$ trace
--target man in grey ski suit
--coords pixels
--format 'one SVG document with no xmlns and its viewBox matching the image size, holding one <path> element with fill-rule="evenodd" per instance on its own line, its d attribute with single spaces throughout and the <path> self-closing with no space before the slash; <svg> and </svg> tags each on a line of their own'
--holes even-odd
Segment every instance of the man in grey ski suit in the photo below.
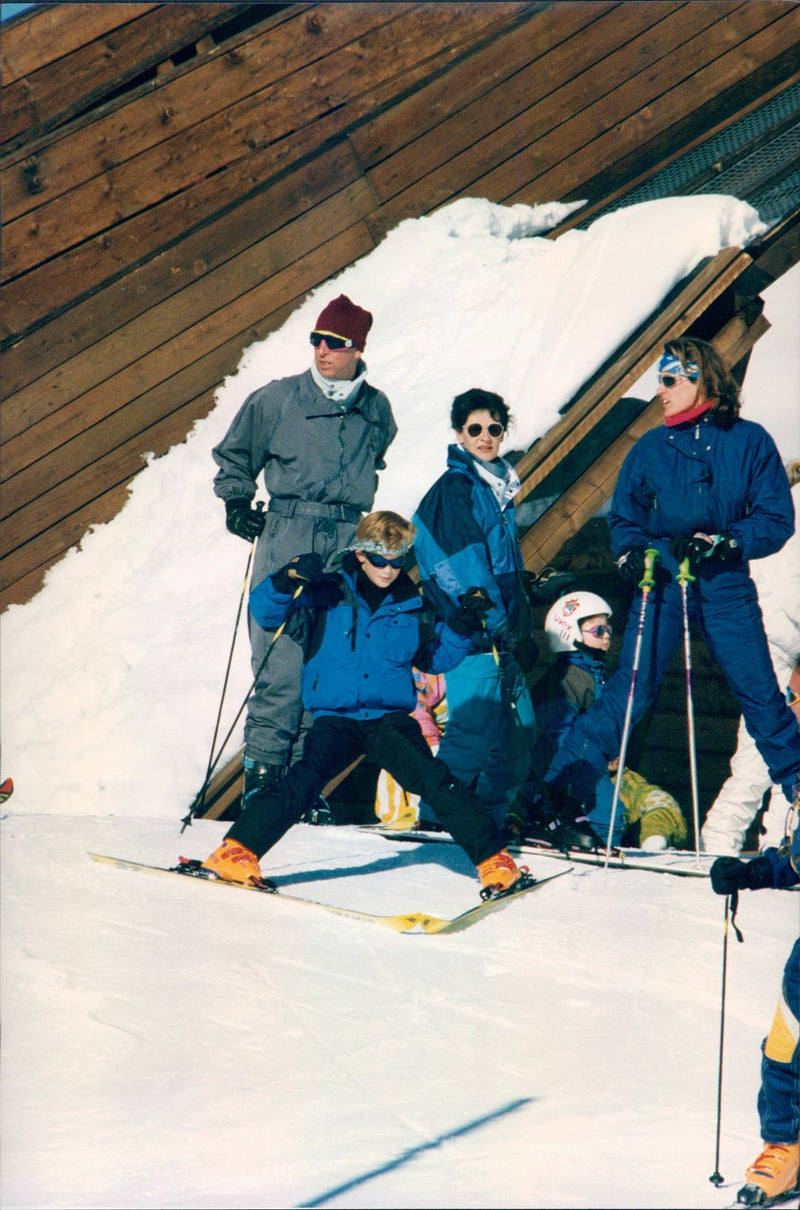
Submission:
<svg viewBox="0 0 800 1210">
<path fill-rule="evenodd" d="M 257 540 L 251 586 L 255 587 L 301 551 L 317 552 L 326 563 L 352 539 L 363 514 L 371 510 L 385 454 L 397 431 L 388 398 L 366 381 L 366 366 L 361 357 L 373 316 L 342 294 L 324 308 L 311 335 L 314 357 L 310 370 L 266 384 L 248 396 L 213 455 L 218 467 L 213 490 L 225 503 L 227 529 L 249 542 Z M 278 781 L 287 767 L 301 755 L 305 723 L 301 697 L 302 651 L 291 636 L 291 624 L 273 646 L 274 633 L 250 622 L 250 638 L 255 685 L 249 701 L 245 733 L 245 796 Z M 269 498 L 267 517 L 251 506 L 261 471 Z"/>
</svg>

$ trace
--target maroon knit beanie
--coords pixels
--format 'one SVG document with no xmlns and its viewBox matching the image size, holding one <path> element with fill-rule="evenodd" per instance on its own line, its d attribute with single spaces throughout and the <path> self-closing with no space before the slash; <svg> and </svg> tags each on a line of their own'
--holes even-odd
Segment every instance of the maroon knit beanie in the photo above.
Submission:
<svg viewBox="0 0 800 1210">
<path fill-rule="evenodd" d="M 354 347 L 361 351 L 365 348 L 367 336 L 373 322 L 372 314 L 353 303 L 347 296 L 341 294 L 324 308 L 317 320 L 315 331 L 341 337 L 352 341 Z"/>
</svg>

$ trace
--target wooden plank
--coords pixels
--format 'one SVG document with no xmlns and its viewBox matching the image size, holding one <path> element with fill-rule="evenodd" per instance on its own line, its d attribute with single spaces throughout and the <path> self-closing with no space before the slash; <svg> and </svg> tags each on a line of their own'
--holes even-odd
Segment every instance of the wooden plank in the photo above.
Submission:
<svg viewBox="0 0 800 1210">
<path fill-rule="evenodd" d="M 551 129 L 553 99 L 547 98 L 456 155 L 383 204 L 374 229 L 376 238 L 409 214 L 424 212 L 466 193 L 505 203 L 511 195 L 530 204 L 578 195 L 584 176 L 596 174 L 598 163 L 614 162 L 620 149 L 620 135 L 625 134 L 624 153 L 640 145 L 645 131 L 664 130 L 686 112 L 695 112 L 717 93 L 716 71 L 707 70 L 718 56 L 720 42 L 741 44 L 725 58 L 728 71 L 742 73 L 757 51 L 768 54 L 766 37 L 769 33 L 775 46 L 785 46 L 794 28 L 786 24 L 792 13 L 779 5 L 780 17 L 755 40 L 748 32 L 758 27 L 761 6 L 744 3 L 697 37 L 684 44 L 682 53 L 663 59 Z M 562 113 L 572 114 L 569 90 L 580 88 L 580 80 L 564 84 L 558 95 Z M 717 5 L 703 5 L 702 10 L 713 16 Z M 764 0 L 771 14 L 775 9 L 770 0 Z M 676 80 L 691 87 L 673 87 Z M 659 97 L 659 90 L 667 92 L 666 100 Z"/>
<path fill-rule="evenodd" d="M 131 323 L 5 401 L 3 463 L 8 480 L 30 464 L 29 458 L 57 449 L 77 433 L 95 426 L 108 414 L 174 374 L 174 370 L 246 329 L 253 318 L 272 311 L 288 281 L 292 297 L 298 295 L 297 280 L 301 275 L 307 283 L 309 258 L 318 249 L 315 273 L 362 255 L 373 248 L 367 229 L 356 221 L 372 203 L 366 182 L 359 181 L 186 287 L 178 296 L 148 310 Z M 299 264 L 293 254 L 300 245 L 306 252 Z M 7 481 L 6 492 L 9 500 L 16 495 L 13 484 Z M 35 426 L 28 441 L 18 439 Z"/>
<path fill-rule="evenodd" d="M 742 0 L 717 5 L 687 6 L 656 1 L 646 4 L 625 4 L 599 16 L 588 30 L 579 29 L 570 37 L 551 48 L 544 43 L 535 56 L 531 47 L 530 62 L 509 79 L 503 81 L 420 137 L 368 170 L 367 175 L 381 204 L 416 181 L 453 162 L 458 153 L 481 143 L 487 167 L 497 163 L 493 135 L 501 128 L 511 135 L 521 114 L 525 115 L 521 129 L 527 143 L 530 128 L 536 127 L 537 137 L 564 124 L 565 116 L 580 113 L 589 99 L 612 92 L 638 71 L 641 60 L 654 53 L 674 54 L 693 32 L 704 30 L 736 8 Z"/>
<path fill-rule="evenodd" d="M 646 144 L 659 136 L 672 149 L 675 126 L 694 120 L 706 132 L 709 124 L 703 117 L 703 109 L 731 87 L 746 80 L 746 93 L 751 97 L 755 63 L 764 67 L 772 60 L 785 57 L 800 37 L 800 6 L 781 6 L 779 15 L 766 29 L 757 29 L 761 5 L 745 4 L 713 29 L 730 49 L 722 49 L 717 38 L 698 37 L 688 44 L 684 53 L 693 70 L 677 69 L 672 61 L 658 63 L 619 89 L 617 93 L 588 107 L 581 115 L 581 124 L 570 124 L 523 148 L 518 163 L 502 165 L 472 181 L 472 188 L 490 190 L 501 200 L 549 199 L 554 188 L 564 200 L 575 196 L 596 173 L 599 164 L 607 175 L 618 160 L 643 155 Z"/>
<path fill-rule="evenodd" d="M 107 335 L 201 279 L 238 254 L 357 181 L 359 171 L 348 144 L 340 144 L 219 215 L 188 236 L 92 295 L 9 349 L 3 359 L 3 380 L 7 399 L 57 366 L 66 374 L 74 358 Z M 109 370 L 120 368 L 118 360 L 91 371 L 77 382 L 76 390 L 86 390 Z M 291 254 L 294 258 L 311 249 L 298 242 Z M 6 288 L 6 305 L 11 305 L 8 294 L 17 289 L 17 282 Z M 69 282 L 59 271 L 59 281 L 68 292 Z M 10 421 L 6 437 L 18 430 Z M 317 240 L 305 238 L 312 247 Z"/>
<path fill-rule="evenodd" d="M 357 179 L 359 169 L 351 149 L 345 141 L 314 156 L 271 183 L 258 157 L 217 176 L 137 217 L 3 287 L 4 319 L 10 332 L 3 366 L 6 394 L 14 392 L 205 273 Z M 55 311 L 57 317 L 27 337 L 17 339 L 19 333 Z M 252 184 L 260 179 L 268 182 L 254 192 Z M 142 263 L 142 249 L 156 250 Z"/>
<path fill-rule="evenodd" d="M 416 143 L 425 134 L 470 103 L 577 33 L 585 30 L 602 16 L 626 8 L 614 0 L 578 0 L 568 5 L 551 5 L 530 14 L 524 22 L 501 34 L 481 52 L 478 71 L 472 57 L 457 63 L 447 72 L 414 89 L 397 103 L 378 112 L 352 132 L 349 137 L 362 165 L 371 168 L 411 142 Z"/>
<path fill-rule="evenodd" d="M 51 358 L 43 341 L 38 342 L 28 364 L 46 369 L 85 344 L 96 323 L 102 335 L 120 307 L 129 316 L 132 301 L 138 296 L 122 282 L 112 307 L 96 296 L 76 305 L 73 293 L 78 280 L 86 291 L 96 291 L 103 281 L 119 275 L 122 268 L 142 258 L 143 250 L 158 242 L 180 237 L 199 223 L 209 207 L 220 208 L 231 205 L 252 189 L 254 182 L 262 182 L 294 162 L 314 153 L 335 133 L 341 121 L 339 113 L 226 169 L 217 175 L 124 222 L 4 287 L 4 317 L 8 342 L 71 300 L 72 324 L 67 316 L 60 354 L 56 349 Z M 395 81 L 371 91 L 351 107 L 354 119 L 372 106 L 388 103 Z M 5 375 L 13 375 L 16 387 L 31 380 L 12 348 L 5 360 Z M 403 77 L 403 88 L 409 88 L 426 69 L 417 66 Z M 456 49 L 445 45 L 442 55 L 451 57 Z"/>
<path fill-rule="evenodd" d="M 4 262 L 4 275 L 10 279 L 124 218 L 157 203 L 164 195 L 187 188 L 229 164 L 251 155 L 254 149 L 276 142 L 334 112 L 339 130 L 348 123 L 348 105 L 357 98 L 371 97 L 376 82 L 398 76 L 405 59 L 412 63 L 419 58 L 419 43 L 437 5 L 424 5 L 406 18 L 359 35 L 354 17 L 338 19 L 341 44 L 328 47 L 324 58 L 196 123 L 178 139 L 174 132 L 178 120 L 169 119 L 170 138 L 164 139 L 162 119 L 150 118 L 149 127 L 158 127 L 158 138 L 139 154 L 114 161 L 104 143 L 95 155 L 83 142 L 82 153 L 92 177 L 60 198 L 48 197 L 32 214 L 13 219 L 13 213 L 24 200 L 19 188 L 21 168 L 30 171 L 30 158 L 10 174 Z M 451 22 L 459 30 L 476 18 L 471 9 L 484 10 L 484 5 L 444 5 L 448 15 L 437 14 L 437 33 L 442 36 L 441 24 Z M 333 4 L 332 9 L 356 11 L 363 24 L 372 8 L 384 12 L 406 6 L 361 4 L 350 6 Z M 517 6 L 489 5 L 488 10 L 495 13 Z M 226 76 L 224 98 L 229 100 L 232 83 Z M 125 113 L 133 122 L 135 105 L 129 105 Z M 65 145 L 50 149 L 63 157 Z M 42 175 L 50 180 L 52 165 Z M 312 131 L 316 142 L 319 146 L 319 132 Z"/>
<path fill-rule="evenodd" d="M 247 9 L 247 4 L 221 3 L 190 4 L 153 6 L 129 21 L 86 41 L 72 52 L 26 73 L 23 78 L 5 82 L 2 91 L 2 142 L 5 149 L 37 136 L 97 103 L 110 91 L 117 91 L 126 83 L 147 72 Z"/>
<path fill-rule="evenodd" d="M 95 220 L 101 230 L 119 216 L 119 198 L 125 199 L 127 215 L 131 213 L 128 191 L 133 187 L 137 205 L 150 204 L 162 193 L 162 177 L 169 179 L 169 188 L 186 187 L 228 162 L 280 138 L 345 101 L 374 70 L 376 57 L 385 71 L 395 75 L 400 68 L 389 53 L 402 39 L 393 27 L 406 15 L 413 19 L 399 24 L 402 31 L 419 29 L 413 5 L 401 3 L 333 4 L 315 6 L 313 19 L 304 12 L 259 36 L 252 37 L 231 53 L 220 53 L 191 65 L 179 76 L 148 87 L 139 97 L 98 111 L 40 145 L 10 158 L 4 176 L 6 222 L 13 231 L 13 220 L 35 207 L 44 217 L 53 202 L 74 207 L 74 194 L 96 197 L 98 178 L 112 194 Z M 43 186 L 32 198 L 27 185 L 33 158 Z M 152 174 L 149 183 L 136 183 L 140 172 Z"/>
<path fill-rule="evenodd" d="M 0 74 L 5 87 L 78 50 L 88 42 L 102 37 L 160 6 L 148 3 L 72 3 L 66 4 L 40 5 L 25 14 L 23 18 L 4 24 L 0 44 Z"/>
</svg>

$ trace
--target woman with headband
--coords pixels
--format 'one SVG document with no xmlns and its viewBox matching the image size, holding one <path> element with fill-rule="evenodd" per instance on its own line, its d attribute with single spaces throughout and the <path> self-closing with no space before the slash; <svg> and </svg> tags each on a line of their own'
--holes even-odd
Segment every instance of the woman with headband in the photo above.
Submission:
<svg viewBox="0 0 800 1210">
<path fill-rule="evenodd" d="M 618 668 L 593 706 L 579 719 L 545 775 L 558 811 L 558 824 L 568 825 L 583 814 L 582 805 L 612 758 L 618 755 L 631 686 L 647 548 L 656 550 L 655 585 L 650 592 L 633 695 L 631 720 L 634 725 L 653 701 L 683 635 L 682 591 L 677 572 L 685 559 L 694 578 L 687 584 L 689 618 L 698 626 L 739 703 L 745 723 L 771 774 L 791 804 L 796 800 L 800 783 L 800 732 L 773 671 L 754 584 L 749 575 L 748 561 L 778 552 L 794 531 L 794 512 L 788 480 L 773 439 L 759 424 L 740 418 L 739 388 L 712 345 L 699 339 L 684 337 L 668 342 L 659 363 L 658 395 L 663 407 L 663 424 L 645 434 L 628 453 L 618 477 L 608 517 L 612 549 L 621 576 L 640 586 L 631 609 Z"/>
</svg>

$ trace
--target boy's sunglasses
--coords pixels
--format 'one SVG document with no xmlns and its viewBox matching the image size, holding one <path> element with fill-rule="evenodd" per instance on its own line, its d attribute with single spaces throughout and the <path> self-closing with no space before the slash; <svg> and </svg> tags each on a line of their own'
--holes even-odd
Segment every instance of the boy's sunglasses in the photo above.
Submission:
<svg viewBox="0 0 800 1210">
<path fill-rule="evenodd" d="M 362 552 L 369 563 L 373 566 L 379 569 L 387 567 L 397 570 L 404 568 L 405 556 L 391 559 L 372 553 Z"/>
<path fill-rule="evenodd" d="M 312 331 L 309 338 L 312 345 L 316 348 L 324 341 L 330 350 L 339 350 L 353 347 L 353 340 L 326 333 L 322 333 L 317 331 Z"/>
<path fill-rule="evenodd" d="M 494 438 L 498 438 L 503 434 L 504 430 L 503 426 L 499 423 L 490 423 L 486 428 L 487 433 Z M 474 422 L 466 427 L 466 432 L 470 437 L 475 438 L 479 436 L 484 430 L 484 426 Z"/>
<path fill-rule="evenodd" d="M 581 632 L 591 634 L 595 637 L 600 638 L 605 637 L 606 635 L 610 636 L 614 633 L 611 625 L 597 624 L 598 625 L 581 627 Z"/>
</svg>

